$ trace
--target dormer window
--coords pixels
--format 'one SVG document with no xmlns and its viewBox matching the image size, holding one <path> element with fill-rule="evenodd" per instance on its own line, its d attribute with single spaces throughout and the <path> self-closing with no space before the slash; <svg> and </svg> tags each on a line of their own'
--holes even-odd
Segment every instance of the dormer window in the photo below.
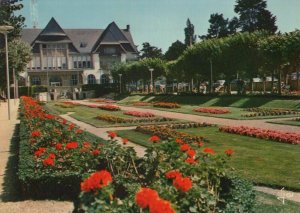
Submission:
<svg viewBox="0 0 300 213">
<path fill-rule="evenodd" d="M 107 54 L 115 54 L 116 52 L 116 48 L 114 47 L 108 47 L 104 48 L 104 53 Z"/>
<path fill-rule="evenodd" d="M 83 48 L 87 47 L 87 42 L 80 42 L 80 48 Z"/>
</svg>

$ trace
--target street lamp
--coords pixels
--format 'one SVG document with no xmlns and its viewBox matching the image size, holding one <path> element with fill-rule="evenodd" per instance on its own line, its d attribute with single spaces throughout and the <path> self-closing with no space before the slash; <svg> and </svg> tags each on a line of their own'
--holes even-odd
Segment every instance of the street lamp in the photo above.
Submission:
<svg viewBox="0 0 300 213">
<path fill-rule="evenodd" d="M 154 93 L 154 90 L 153 87 L 154 89 L 153 84 L 153 74 L 151 73 L 155 70 L 152 68 L 149 69 L 149 70 L 151 74 L 150 87 L 151 90 L 151 87 Z"/>
<path fill-rule="evenodd" d="M 119 76 L 120 89 L 120 95 L 122 90 L 121 87 L 121 80 L 122 74 L 118 74 Z"/>
<path fill-rule="evenodd" d="M 7 36 L 8 32 L 12 31 L 14 28 L 11 26 L 5 25 L 7 26 L 0 26 L 0 33 L 4 35 L 5 39 L 5 44 L 6 60 L 6 68 L 7 84 L 7 91 L 8 107 L 8 120 L 10 120 L 10 87 L 9 82 L 10 84 L 9 75 L 9 71 L 8 54 L 8 47 Z"/>
</svg>

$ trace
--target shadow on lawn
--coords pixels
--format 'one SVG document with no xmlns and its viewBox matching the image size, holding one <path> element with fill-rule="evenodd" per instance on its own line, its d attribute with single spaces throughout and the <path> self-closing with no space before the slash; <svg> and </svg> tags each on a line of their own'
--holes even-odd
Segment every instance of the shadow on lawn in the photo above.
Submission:
<svg viewBox="0 0 300 213">
<path fill-rule="evenodd" d="M 18 168 L 18 162 L 19 142 L 19 132 L 20 126 L 21 125 L 17 124 L 14 131 L 10 144 L 9 154 L 9 158 L 6 167 L 4 176 L 3 191 L 2 195 L 0 195 L 0 200 L 2 200 L 2 202 L 14 202 L 22 200 L 21 197 L 21 189 L 17 174 Z"/>
</svg>

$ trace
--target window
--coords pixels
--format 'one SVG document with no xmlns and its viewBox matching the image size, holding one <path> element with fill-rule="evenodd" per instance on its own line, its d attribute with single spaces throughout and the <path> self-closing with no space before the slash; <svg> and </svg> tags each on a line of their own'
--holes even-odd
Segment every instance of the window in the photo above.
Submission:
<svg viewBox="0 0 300 213">
<path fill-rule="evenodd" d="M 73 74 L 72 76 L 71 74 L 71 85 L 73 86 L 78 84 L 78 75 L 77 74 Z"/>
<path fill-rule="evenodd" d="M 114 47 L 107 47 L 104 49 L 104 53 L 107 54 L 115 54 L 116 52 L 116 48 Z"/>
<path fill-rule="evenodd" d="M 101 84 L 108 84 L 109 82 L 109 76 L 105 74 L 104 73 L 101 77 Z"/>
<path fill-rule="evenodd" d="M 62 79 L 58 76 L 51 76 L 49 80 L 50 87 L 51 86 L 62 86 Z"/>
<path fill-rule="evenodd" d="M 87 42 L 81 42 L 80 44 L 80 48 L 85 48 L 87 46 Z"/>
<path fill-rule="evenodd" d="M 73 67 L 74 69 L 81 68 L 91 68 L 91 57 L 88 55 L 77 55 L 76 57 L 76 55 L 72 57 L 73 61 Z"/>
<path fill-rule="evenodd" d="M 94 75 L 90 74 L 89 76 L 88 74 L 88 84 L 96 84 L 96 79 Z"/>
<path fill-rule="evenodd" d="M 37 76 L 32 76 L 31 83 L 32 81 L 32 85 L 41 85 L 41 81 L 39 77 Z"/>
</svg>

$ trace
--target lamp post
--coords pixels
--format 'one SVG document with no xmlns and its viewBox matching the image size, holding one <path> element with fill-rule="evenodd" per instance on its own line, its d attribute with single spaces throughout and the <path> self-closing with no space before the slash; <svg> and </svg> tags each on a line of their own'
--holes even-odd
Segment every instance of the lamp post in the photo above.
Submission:
<svg viewBox="0 0 300 213">
<path fill-rule="evenodd" d="M 152 68 L 149 69 L 149 70 L 151 74 L 150 87 L 151 90 L 151 87 L 154 93 L 153 80 L 153 73 L 154 69 Z"/>
<path fill-rule="evenodd" d="M 10 84 L 9 75 L 9 71 L 8 54 L 8 47 L 7 36 L 8 32 L 14 29 L 12 26 L 11 26 L 5 25 L 7 26 L 0 26 L 0 33 L 2 33 L 4 35 L 5 39 L 5 44 L 6 60 L 6 69 L 7 85 L 7 91 L 8 107 L 8 120 L 10 120 L 10 87 L 9 82 Z"/>
<path fill-rule="evenodd" d="M 121 84 L 121 80 L 122 74 L 118 74 L 119 76 L 120 90 L 120 95 L 122 91 Z"/>
</svg>

